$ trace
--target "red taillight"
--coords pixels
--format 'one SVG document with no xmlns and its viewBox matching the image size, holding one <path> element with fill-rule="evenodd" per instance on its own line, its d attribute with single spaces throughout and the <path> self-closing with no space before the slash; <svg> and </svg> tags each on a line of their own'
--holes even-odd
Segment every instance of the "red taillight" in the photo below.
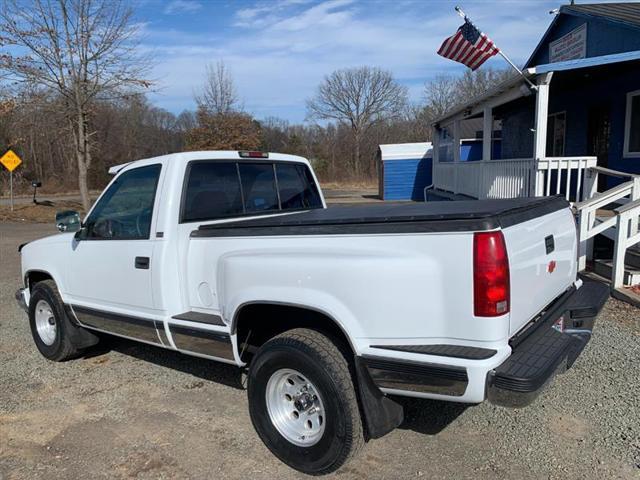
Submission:
<svg viewBox="0 0 640 480">
<path fill-rule="evenodd" d="M 239 156 L 242 158 L 269 158 L 269 156 L 268 152 L 252 151 L 239 151 Z"/>
<path fill-rule="evenodd" d="M 473 260 L 474 274 L 474 315 L 482 317 L 494 317 L 509 313 L 510 299 L 509 263 L 504 238 L 502 232 L 483 232 L 474 234 Z"/>
</svg>

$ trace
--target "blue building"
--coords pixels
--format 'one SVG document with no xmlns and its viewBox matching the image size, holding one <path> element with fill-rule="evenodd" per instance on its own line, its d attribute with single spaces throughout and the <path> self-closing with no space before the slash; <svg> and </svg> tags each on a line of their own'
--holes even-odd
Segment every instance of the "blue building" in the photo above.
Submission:
<svg viewBox="0 0 640 480">
<path fill-rule="evenodd" d="M 424 143 L 412 143 L 380 145 L 378 151 L 378 161 L 379 197 L 384 200 L 424 200 L 424 189 L 432 184 L 432 146 L 430 142 Z"/>
<path fill-rule="evenodd" d="M 578 63 L 554 79 L 549 101 L 549 118 L 547 134 L 547 154 L 553 156 L 595 155 L 599 166 L 631 173 L 640 173 L 640 61 L 634 60 L 640 50 L 640 4 L 613 3 L 609 4 L 571 5 L 562 7 L 524 67 L 526 68 L 547 64 L 551 70 L 553 63 L 564 60 L 585 59 L 580 69 Z M 590 57 L 594 59 L 593 66 L 588 66 Z M 533 118 L 530 114 L 528 119 L 531 126 Z"/>
<path fill-rule="evenodd" d="M 640 2 L 562 5 L 524 67 L 524 76 L 516 76 L 437 120 L 434 125 L 434 151 L 433 182 L 435 188 L 478 198 L 490 198 L 535 195 L 563 194 L 572 201 L 590 198 L 596 191 L 608 188 L 623 180 L 621 173 L 640 173 Z M 453 145 L 460 145 L 468 122 L 482 125 L 480 143 L 482 150 L 479 161 L 467 162 Z M 613 174 L 595 166 L 617 171 Z M 496 136 L 500 147 L 496 150 Z"/>
</svg>

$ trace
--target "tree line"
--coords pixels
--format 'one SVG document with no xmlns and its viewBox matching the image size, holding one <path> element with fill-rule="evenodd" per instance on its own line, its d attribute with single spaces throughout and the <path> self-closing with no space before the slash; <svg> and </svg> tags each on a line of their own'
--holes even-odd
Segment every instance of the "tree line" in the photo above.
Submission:
<svg viewBox="0 0 640 480">
<path fill-rule="evenodd" d="M 257 119 L 246 111 L 229 69 L 222 61 L 208 64 L 202 87 L 195 97 L 197 108 L 177 115 L 152 105 L 147 99 L 147 92 L 154 84 L 147 79 L 153 62 L 137 53 L 138 34 L 129 3 L 122 0 L 31 0 L 29 9 L 17 0 L 6 0 L 0 8 L 0 100 L 0 154 L 11 147 L 24 159 L 24 166 L 14 173 L 18 189 L 26 190 L 33 180 L 40 180 L 49 191 L 80 191 L 86 209 L 89 204 L 89 189 L 101 189 L 110 180 L 106 170 L 113 165 L 178 151 L 215 149 L 272 151 L 302 155 L 310 159 L 323 181 L 372 181 L 376 175 L 375 157 L 379 144 L 430 141 L 430 122 L 458 103 L 477 95 L 508 76 L 508 72 L 488 69 L 465 73 L 462 77 L 438 75 L 424 85 L 423 100 L 418 105 L 409 102 L 407 89 L 395 80 L 391 72 L 375 67 L 364 66 L 338 70 L 327 75 L 307 102 L 307 123 L 295 124 L 273 117 Z M 0 194 L 7 191 L 8 175 L 1 175 Z"/>
</svg>

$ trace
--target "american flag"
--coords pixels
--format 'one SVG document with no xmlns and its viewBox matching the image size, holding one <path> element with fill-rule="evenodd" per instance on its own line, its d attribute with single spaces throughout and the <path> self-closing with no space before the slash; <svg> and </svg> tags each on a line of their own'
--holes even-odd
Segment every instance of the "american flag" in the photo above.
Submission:
<svg viewBox="0 0 640 480">
<path fill-rule="evenodd" d="M 500 51 L 488 37 L 477 29 L 469 20 L 465 18 L 465 23 L 459 27 L 455 34 L 444 41 L 437 53 L 444 57 L 461 63 L 474 70 L 480 67 L 486 60 L 495 55 Z"/>
</svg>

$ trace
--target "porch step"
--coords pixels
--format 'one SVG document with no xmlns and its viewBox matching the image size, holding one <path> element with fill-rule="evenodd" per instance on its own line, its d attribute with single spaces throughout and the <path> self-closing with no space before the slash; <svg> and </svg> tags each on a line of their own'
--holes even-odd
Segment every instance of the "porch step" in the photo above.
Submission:
<svg viewBox="0 0 640 480">
<path fill-rule="evenodd" d="M 625 265 L 634 269 L 640 270 L 640 251 L 632 247 L 627 249 L 625 260 Z"/>
<path fill-rule="evenodd" d="M 611 259 L 598 259 L 593 261 L 593 269 L 596 274 L 608 279 L 612 278 L 613 262 Z M 624 273 L 623 284 L 627 286 L 631 286 L 640 284 L 640 269 L 634 266 L 625 263 L 625 269 Z M 640 256 L 637 256 L 633 259 L 640 261 Z M 629 255 L 629 252 L 627 252 L 627 259 Z"/>
<path fill-rule="evenodd" d="M 617 227 L 614 225 L 600 233 L 600 235 L 602 235 L 611 240 L 615 241 L 617 237 Z M 611 217 L 597 216 L 595 220 L 595 224 L 597 225 Z"/>
<path fill-rule="evenodd" d="M 600 235 L 602 235 L 611 240 L 615 241 L 617 236 L 617 229 L 615 225 L 600 233 Z M 601 223 L 610 218 L 610 216 L 604 217 L 606 216 L 597 216 L 595 220 L 595 224 L 597 225 Z"/>
</svg>

